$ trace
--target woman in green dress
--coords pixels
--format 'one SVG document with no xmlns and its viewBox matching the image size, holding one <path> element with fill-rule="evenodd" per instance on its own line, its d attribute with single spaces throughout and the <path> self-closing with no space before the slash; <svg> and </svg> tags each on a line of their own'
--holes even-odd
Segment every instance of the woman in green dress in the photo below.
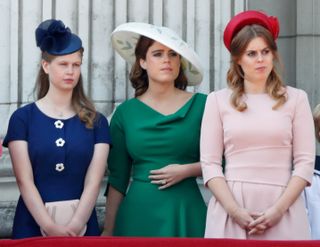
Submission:
<svg viewBox="0 0 320 247">
<path fill-rule="evenodd" d="M 112 118 L 110 126 L 113 143 L 108 161 L 109 175 L 104 230 L 102 235 L 160 237 L 203 237 L 205 227 L 206 207 L 195 178 L 202 175 L 199 160 L 199 141 L 201 121 L 204 109 L 206 98 L 204 94 L 187 92 L 185 87 L 199 84 L 202 79 L 202 71 L 198 56 L 177 34 L 167 28 L 144 23 L 126 23 L 117 27 L 112 35 L 112 40 L 115 50 L 127 61 L 133 64 L 130 75 L 130 79 L 135 90 L 135 97 L 118 106 Z M 132 180 L 128 189 L 130 176 Z"/>
</svg>

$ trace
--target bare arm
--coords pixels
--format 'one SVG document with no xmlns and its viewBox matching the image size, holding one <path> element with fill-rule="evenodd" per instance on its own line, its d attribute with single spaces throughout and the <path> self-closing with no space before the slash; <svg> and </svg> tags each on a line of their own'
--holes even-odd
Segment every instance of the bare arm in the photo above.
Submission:
<svg viewBox="0 0 320 247">
<path fill-rule="evenodd" d="M 177 164 L 171 164 L 164 167 L 160 169 L 155 170 L 151 170 L 150 173 L 149 179 L 151 179 L 151 183 L 160 185 L 158 189 L 164 189 L 176 184 L 185 179 L 191 177 L 195 177 L 200 176 L 202 175 L 200 162 L 196 162 L 196 163 L 185 164 L 181 165 Z"/>
<path fill-rule="evenodd" d="M 217 177 L 210 179 L 207 183 L 207 185 L 210 190 L 213 194 L 217 201 L 219 201 L 228 214 L 229 215 L 244 229 L 249 229 L 249 224 L 254 221 L 253 220 L 253 219 L 249 212 L 245 209 L 240 207 L 234 198 L 224 178 L 222 177 Z"/>
<path fill-rule="evenodd" d="M 74 233 L 70 231 L 65 227 L 56 225 L 48 214 L 38 190 L 35 185 L 31 163 L 29 158 L 28 149 L 28 145 L 26 141 L 11 141 L 9 144 L 9 149 L 14 171 L 19 189 L 24 202 L 26 205 L 29 211 L 41 229 L 43 229 L 47 235 L 54 236 L 63 236 L 74 235 Z"/>
<path fill-rule="evenodd" d="M 99 143 L 94 145 L 94 153 L 89 167 L 85 179 L 84 190 L 81 196 L 79 205 L 73 217 L 68 225 L 77 235 L 81 231 L 91 215 L 92 211 L 95 206 L 97 198 L 99 193 L 101 182 L 105 172 L 106 167 L 106 163 L 109 151 L 109 145 L 104 143 Z"/>
<path fill-rule="evenodd" d="M 123 199 L 124 195 L 110 185 L 109 186 L 108 194 L 107 196 L 106 207 L 104 225 L 104 229 L 102 233 L 103 236 L 112 236 L 113 234 L 114 227 L 117 214 L 120 205 Z"/>
</svg>

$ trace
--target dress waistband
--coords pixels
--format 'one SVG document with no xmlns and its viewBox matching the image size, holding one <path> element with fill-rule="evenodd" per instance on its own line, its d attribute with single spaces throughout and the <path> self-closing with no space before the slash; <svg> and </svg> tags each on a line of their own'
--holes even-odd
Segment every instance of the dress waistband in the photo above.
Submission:
<svg viewBox="0 0 320 247">
<path fill-rule="evenodd" d="M 255 183 L 262 183 L 275 185 L 286 186 L 291 176 L 292 170 L 292 156 L 291 147 L 271 147 L 273 148 L 253 149 L 247 150 L 231 154 L 232 155 L 226 155 L 226 161 L 225 176 L 227 181 L 243 181 Z"/>
</svg>

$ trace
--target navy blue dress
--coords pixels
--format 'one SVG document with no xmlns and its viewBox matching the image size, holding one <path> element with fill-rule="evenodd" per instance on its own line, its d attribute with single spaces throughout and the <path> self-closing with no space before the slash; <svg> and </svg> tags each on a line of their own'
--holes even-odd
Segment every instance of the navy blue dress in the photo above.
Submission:
<svg viewBox="0 0 320 247">
<path fill-rule="evenodd" d="M 94 147 L 96 143 L 111 143 L 108 123 L 107 119 L 101 114 L 99 114 L 93 129 L 86 128 L 84 123 L 76 115 L 68 119 L 55 119 L 46 115 L 37 107 L 34 102 L 16 110 L 11 117 L 9 123 L 8 132 L 3 142 L 3 146 L 7 147 L 10 141 L 21 140 L 25 140 L 28 144 L 28 150 L 33 172 L 34 182 L 44 202 L 48 202 L 65 200 L 80 199 L 82 193 L 84 188 L 84 180 L 93 155 Z M 28 210 L 21 196 L 18 201 L 14 220 L 12 238 L 24 238 L 38 236 L 42 236 L 39 227 Z M 94 209 L 88 221 L 87 226 L 86 236 L 91 236 L 100 235 L 97 218 L 95 210 Z"/>
</svg>

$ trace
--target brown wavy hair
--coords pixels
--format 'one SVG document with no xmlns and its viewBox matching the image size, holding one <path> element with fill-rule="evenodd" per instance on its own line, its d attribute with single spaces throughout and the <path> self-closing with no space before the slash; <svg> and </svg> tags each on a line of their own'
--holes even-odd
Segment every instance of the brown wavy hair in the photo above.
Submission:
<svg viewBox="0 0 320 247">
<path fill-rule="evenodd" d="M 269 95 L 275 100 L 276 100 L 276 104 L 271 108 L 275 110 L 286 102 L 287 96 L 284 83 L 283 82 L 278 71 L 279 66 L 281 65 L 278 52 L 277 45 L 272 36 L 270 32 L 265 28 L 260 25 L 253 25 L 248 25 L 242 28 L 235 36 L 232 40 L 230 47 L 231 58 L 231 62 L 230 67 L 227 73 L 227 83 L 229 87 L 233 92 L 231 96 L 231 103 L 234 108 L 241 112 L 247 109 L 247 104 L 243 101 L 244 89 L 244 73 L 241 67 L 238 63 L 241 57 L 244 53 L 250 41 L 257 37 L 261 37 L 266 43 L 270 49 L 273 55 L 274 59 L 274 65 L 272 70 L 268 77 L 266 86 L 266 90 Z"/>
<path fill-rule="evenodd" d="M 146 60 L 146 55 L 149 48 L 155 41 L 155 40 L 149 38 L 144 36 L 141 36 L 138 41 L 135 50 L 135 54 L 136 60 L 131 69 L 130 73 L 129 78 L 131 82 L 132 86 L 135 90 L 135 97 L 141 96 L 143 94 L 147 91 L 149 84 L 148 78 L 147 71 L 140 66 L 140 59 Z M 174 84 L 176 88 L 183 90 L 185 90 L 187 86 L 188 82 L 186 77 L 182 69 L 182 67 L 180 64 L 180 70 L 178 76 L 175 81 Z"/>
<path fill-rule="evenodd" d="M 77 84 L 73 90 L 72 96 L 71 103 L 76 113 L 82 122 L 84 122 L 87 128 L 93 128 L 94 122 L 97 115 L 96 110 L 94 105 L 87 97 L 84 92 L 83 85 L 82 75 L 80 74 L 79 80 Z M 36 93 L 36 98 L 39 99 L 43 98 L 47 94 L 50 85 L 49 78 L 48 74 L 46 74 L 41 65 L 38 73 L 34 90 Z M 41 58 L 49 63 L 53 61 L 57 57 L 46 52 L 42 52 Z M 83 54 L 83 48 L 79 50 L 82 58 Z"/>
</svg>

